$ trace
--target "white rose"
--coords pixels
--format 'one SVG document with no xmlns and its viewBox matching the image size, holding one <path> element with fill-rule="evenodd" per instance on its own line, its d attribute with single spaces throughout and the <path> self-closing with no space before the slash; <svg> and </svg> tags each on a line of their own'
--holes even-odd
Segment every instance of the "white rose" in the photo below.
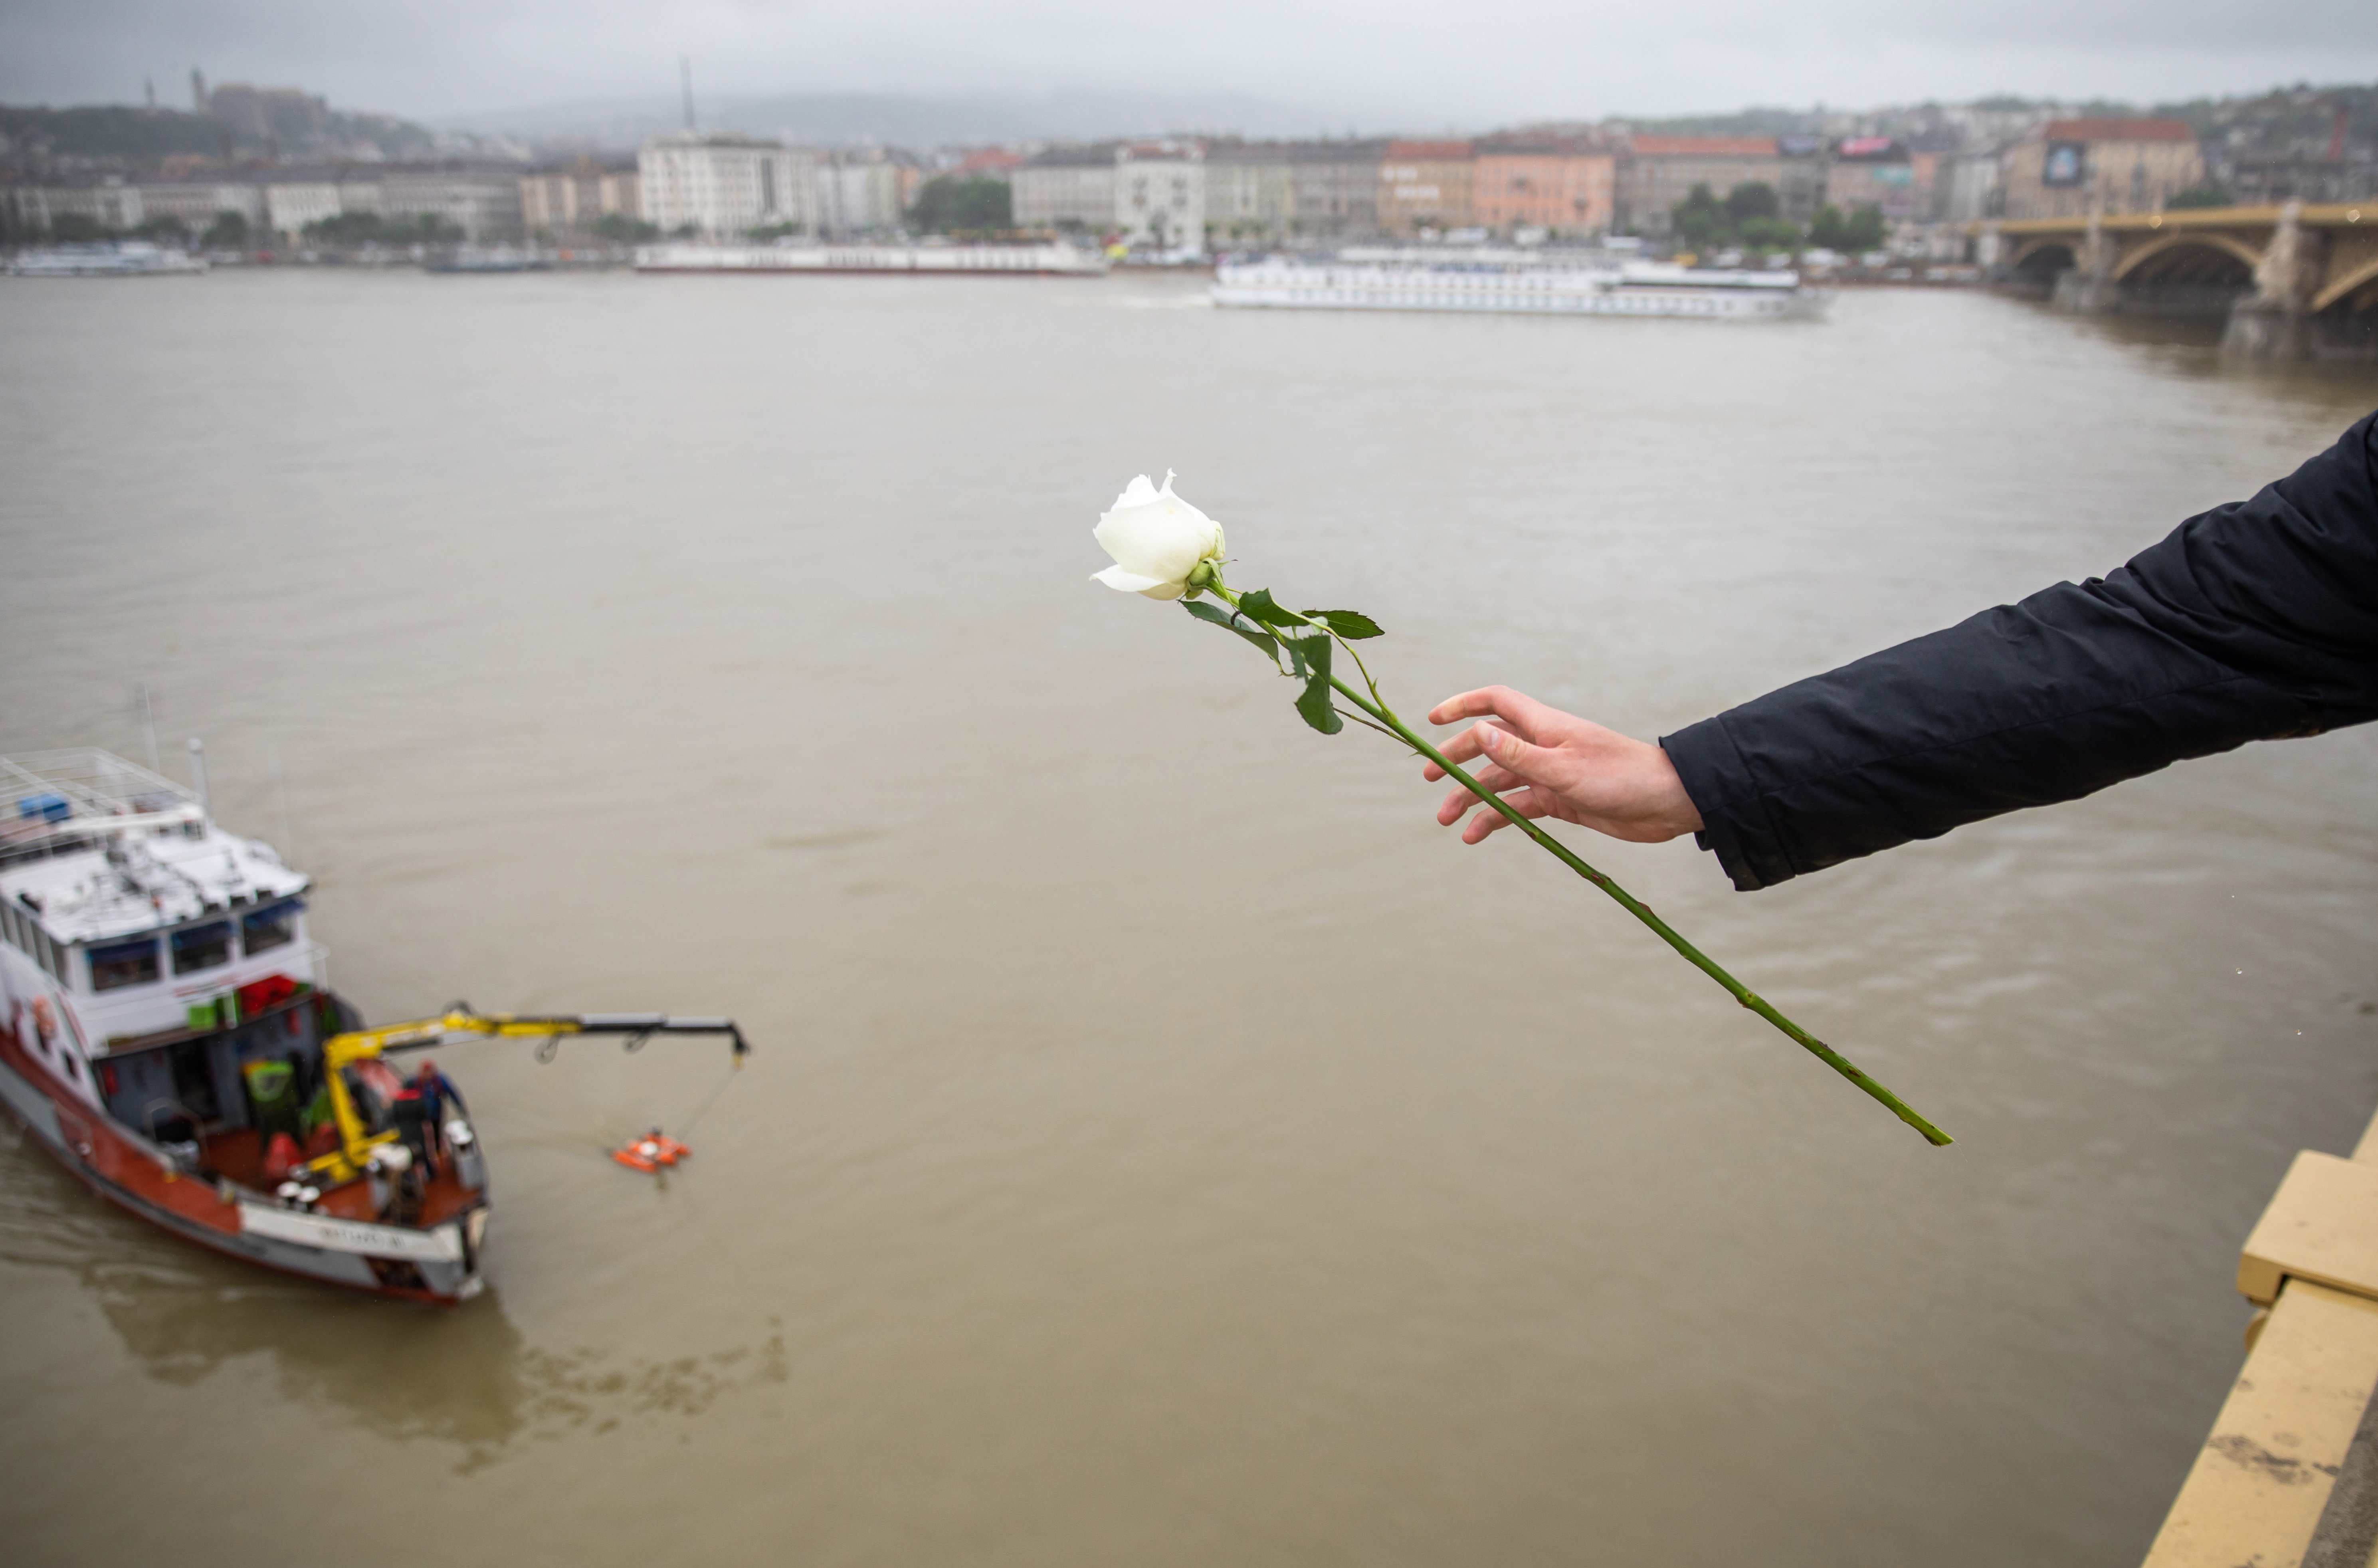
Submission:
<svg viewBox="0 0 2378 1568">
<path fill-rule="evenodd" d="M 1220 558 L 1224 549 L 1222 527 L 1171 491 L 1173 473 L 1170 471 L 1160 492 L 1143 475 L 1135 477 L 1094 529 L 1094 537 L 1117 564 L 1092 576 L 1111 588 L 1165 601 L 1182 598 L 1190 579 L 1203 561 Z"/>
</svg>

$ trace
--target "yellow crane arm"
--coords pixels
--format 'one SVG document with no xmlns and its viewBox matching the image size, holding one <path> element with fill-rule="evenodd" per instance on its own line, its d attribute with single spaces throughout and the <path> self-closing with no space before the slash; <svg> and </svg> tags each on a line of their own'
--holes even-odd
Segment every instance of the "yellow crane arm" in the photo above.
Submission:
<svg viewBox="0 0 2378 1568">
<path fill-rule="evenodd" d="M 656 1013 L 548 1015 L 480 1014 L 464 1005 L 437 1017 L 338 1034 L 323 1042 L 324 1075 L 342 1148 L 308 1162 L 308 1167 L 334 1184 L 359 1176 L 371 1148 L 394 1141 L 396 1131 L 371 1132 L 350 1091 L 343 1073 L 351 1065 L 394 1051 L 422 1049 L 481 1038 L 524 1037 L 557 1043 L 561 1037 L 585 1035 L 627 1035 L 628 1049 L 635 1049 L 653 1035 L 666 1034 L 723 1034 L 730 1037 L 732 1059 L 739 1068 L 750 1048 L 737 1023 L 726 1018 L 674 1018 Z"/>
</svg>

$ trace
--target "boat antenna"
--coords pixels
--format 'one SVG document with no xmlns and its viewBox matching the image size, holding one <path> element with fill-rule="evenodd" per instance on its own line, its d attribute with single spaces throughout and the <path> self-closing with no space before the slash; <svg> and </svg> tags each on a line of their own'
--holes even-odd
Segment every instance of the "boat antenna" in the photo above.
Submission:
<svg viewBox="0 0 2378 1568">
<path fill-rule="evenodd" d="M 210 816 L 210 812 L 202 741 L 193 736 L 187 742 L 195 789 L 203 816 Z"/>
<path fill-rule="evenodd" d="M 150 771 L 153 773 L 159 771 L 160 763 L 150 689 L 145 683 L 138 683 L 136 688 L 138 707 L 145 737 Z"/>
</svg>

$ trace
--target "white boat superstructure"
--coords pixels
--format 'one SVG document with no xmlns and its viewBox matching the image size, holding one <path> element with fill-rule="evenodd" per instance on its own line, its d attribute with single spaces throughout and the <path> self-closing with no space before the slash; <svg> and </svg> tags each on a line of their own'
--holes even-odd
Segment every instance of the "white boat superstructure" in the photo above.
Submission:
<svg viewBox="0 0 2378 1568">
<path fill-rule="evenodd" d="M 119 277 L 193 274 L 207 271 L 207 262 L 180 250 L 165 248 L 146 241 L 128 240 L 121 242 L 60 245 L 21 252 L 7 268 L 11 275 L 31 277 Z"/>
<path fill-rule="evenodd" d="M 11 814 L 0 822 L 0 969 L 7 994 L 45 998 L 84 1056 L 101 1056 L 113 1041 L 186 1027 L 192 1010 L 274 976 L 318 988 L 323 958 L 306 929 L 306 876 L 284 866 L 270 845 L 226 832 L 211 820 L 196 792 L 110 753 L 94 749 L 30 753 L 0 760 L 0 795 Z"/>
<path fill-rule="evenodd" d="M 1822 313 L 1828 296 L 1803 287 L 1797 272 L 1699 269 L 1644 261 L 1549 263 L 1530 258 L 1495 257 L 1453 262 L 1310 261 L 1279 257 L 1220 264 L 1211 295 L 1216 305 L 1244 307 L 1507 313 L 1539 315 L 1745 319 L 1806 317 Z"/>
<path fill-rule="evenodd" d="M 787 243 L 737 245 L 671 243 L 639 247 L 635 266 L 639 272 L 916 275 L 1101 276 L 1109 269 L 1105 255 L 1060 241 L 1019 244 L 829 244 Z"/>
</svg>

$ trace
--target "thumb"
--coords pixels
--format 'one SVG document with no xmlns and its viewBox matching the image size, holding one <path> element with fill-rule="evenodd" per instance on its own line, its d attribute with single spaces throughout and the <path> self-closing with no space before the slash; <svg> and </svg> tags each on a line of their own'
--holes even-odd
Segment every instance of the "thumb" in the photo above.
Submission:
<svg viewBox="0 0 2378 1568">
<path fill-rule="evenodd" d="M 1482 750 L 1496 763 L 1516 776 L 1531 784 L 1543 782 L 1542 748 L 1528 742 L 1498 725 L 1482 723 L 1474 728 Z"/>
</svg>

